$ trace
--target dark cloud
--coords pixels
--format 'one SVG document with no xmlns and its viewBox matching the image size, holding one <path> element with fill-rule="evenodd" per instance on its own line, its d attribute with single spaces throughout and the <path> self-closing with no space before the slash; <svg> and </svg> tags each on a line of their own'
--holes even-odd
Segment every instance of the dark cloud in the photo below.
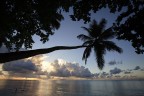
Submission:
<svg viewBox="0 0 144 96">
<path fill-rule="evenodd" d="M 113 75 L 111 74 L 107 76 L 107 78 L 112 79 Z"/>
<path fill-rule="evenodd" d="M 33 62 L 29 60 L 18 60 L 16 61 L 8 62 L 4 64 L 3 63 L 2 69 L 3 67 L 3 71 L 9 71 L 17 73 L 25 73 L 29 72 L 27 73 L 32 72 L 37 70 L 37 68 Z"/>
<path fill-rule="evenodd" d="M 126 69 L 128 70 L 123 70 L 124 75 L 125 74 L 129 74 L 133 73 L 133 70 L 131 69 Z"/>
<path fill-rule="evenodd" d="M 127 79 L 131 76 L 126 75 L 121 78 L 126 79 Z"/>
<path fill-rule="evenodd" d="M 115 69 L 110 70 L 110 74 L 119 74 L 123 71 L 122 70 L 118 68 L 113 68 Z"/>
<path fill-rule="evenodd" d="M 124 74 L 131 74 L 133 72 L 129 71 L 125 71 Z"/>
<path fill-rule="evenodd" d="M 98 78 L 100 74 L 101 73 L 95 73 L 92 75 L 94 78 Z"/>
<path fill-rule="evenodd" d="M 119 75 L 114 76 L 115 78 L 120 79 L 122 77 Z"/>
<path fill-rule="evenodd" d="M 140 70 L 141 69 L 140 66 L 137 66 L 133 69 L 136 70 Z"/>
<path fill-rule="evenodd" d="M 109 77 L 109 73 L 103 72 L 100 74 L 100 78 L 107 78 L 108 75 Z"/>
<path fill-rule="evenodd" d="M 118 61 L 112 60 L 114 61 L 111 61 L 107 64 L 111 65 L 122 64 L 122 61 Z"/>
</svg>

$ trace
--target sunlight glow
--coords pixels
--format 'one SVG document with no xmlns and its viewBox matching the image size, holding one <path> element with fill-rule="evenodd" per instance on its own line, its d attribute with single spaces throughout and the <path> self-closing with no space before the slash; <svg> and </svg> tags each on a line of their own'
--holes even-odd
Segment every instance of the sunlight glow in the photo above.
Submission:
<svg viewBox="0 0 144 96">
<path fill-rule="evenodd" d="M 51 65 L 49 62 L 45 61 L 43 61 L 41 67 L 42 71 L 51 72 L 55 71 L 55 68 L 52 66 Z"/>
</svg>

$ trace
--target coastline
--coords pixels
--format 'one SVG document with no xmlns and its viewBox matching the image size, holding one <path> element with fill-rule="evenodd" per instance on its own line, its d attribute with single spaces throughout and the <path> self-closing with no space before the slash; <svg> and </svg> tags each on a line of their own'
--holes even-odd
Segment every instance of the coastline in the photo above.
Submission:
<svg viewBox="0 0 144 96">
<path fill-rule="evenodd" d="M 33 77 L 35 78 L 20 77 L 6 77 L 0 78 L 0 80 L 88 80 L 101 81 L 144 81 L 144 79 L 141 78 L 137 79 L 111 79 L 97 78 L 99 79 L 95 78 L 88 78 L 74 77 L 61 77 L 51 76 L 53 77 L 45 78 L 37 78 Z"/>
</svg>

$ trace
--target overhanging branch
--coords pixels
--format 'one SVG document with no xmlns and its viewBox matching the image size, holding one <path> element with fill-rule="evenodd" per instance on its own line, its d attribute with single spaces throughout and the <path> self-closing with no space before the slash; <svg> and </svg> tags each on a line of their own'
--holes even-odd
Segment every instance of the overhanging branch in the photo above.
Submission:
<svg viewBox="0 0 144 96">
<path fill-rule="evenodd" d="M 16 60 L 21 59 L 27 58 L 33 56 L 37 55 L 42 54 L 50 53 L 57 50 L 67 50 L 80 48 L 87 47 L 85 46 L 55 46 L 55 47 L 40 49 L 33 50 L 23 51 L 16 52 L 4 53 L 0 53 L 0 63 L 3 63 Z"/>
</svg>

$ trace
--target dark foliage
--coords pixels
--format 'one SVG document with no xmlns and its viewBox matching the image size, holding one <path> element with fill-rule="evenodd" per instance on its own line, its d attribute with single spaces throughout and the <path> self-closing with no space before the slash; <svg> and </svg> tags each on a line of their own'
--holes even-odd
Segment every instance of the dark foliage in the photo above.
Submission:
<svg viewBox="0 0 144 96">
<path fill-rule="evenodd" d="M 1 0 L 0 3 L 0 26 L 0 46 L 2 46 L 2 44 L 6 45 L 10 50 L 12 46 L 12 45 L 16 45 L 16 47 L 17 51 L 20 47 L 21 48 L 24 44 L 25 48 L 32 48 L 32 46 L 34 42 L 32 37 L 33 35 L 37 35 L 40 36 L 40 42 L 41 40 L 44 44 L 49 39 L 49 35 L 52 35 L 54 30 L 59 28 L 60 26 L 60 22 L 63 18 L 62 14 L 61 13 L 61 9 L 68 11 L 69 6 L 70 6 L 67 1 L 68 0 L 21 0 Z"/>
</svg>

